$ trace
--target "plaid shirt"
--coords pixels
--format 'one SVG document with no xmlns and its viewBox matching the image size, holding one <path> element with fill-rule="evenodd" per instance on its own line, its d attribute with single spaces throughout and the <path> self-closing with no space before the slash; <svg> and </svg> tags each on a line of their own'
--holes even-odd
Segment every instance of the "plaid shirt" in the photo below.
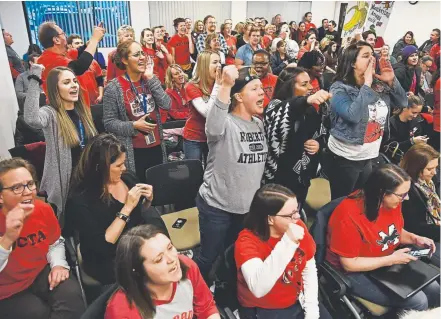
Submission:
<svg viewBox="0 0 441 319">
<path fill-rule="evenodd" d="M 208 34 L 205 32 L 203 33 L 201 33 L 197 38 L 196 46 L 198 53 L 199 54 L 205 50 L 205 41 Z M 223 35 L 219 34 L 219 39 L 221 51 L 226 55 L 228 54 L 228 47 Z"/>
</svg>

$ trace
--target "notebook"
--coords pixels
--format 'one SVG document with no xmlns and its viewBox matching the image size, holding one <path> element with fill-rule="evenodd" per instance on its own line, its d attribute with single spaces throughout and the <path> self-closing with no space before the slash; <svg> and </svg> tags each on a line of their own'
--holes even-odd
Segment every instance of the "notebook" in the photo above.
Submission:
<svg viewBox="0 0 441 319">
<path fill-rule="evenodd" d="M 440 269 L 432 265 L 426 263 L 420 260 L 416 260 L 407 264 L 399 265 L 395 265 L 388 267 L 383 267 L 367 273 L 369 276 L 379 283 L 388 288 L 404 299 L 411 297 L 440 276 Z"/>
</svg>

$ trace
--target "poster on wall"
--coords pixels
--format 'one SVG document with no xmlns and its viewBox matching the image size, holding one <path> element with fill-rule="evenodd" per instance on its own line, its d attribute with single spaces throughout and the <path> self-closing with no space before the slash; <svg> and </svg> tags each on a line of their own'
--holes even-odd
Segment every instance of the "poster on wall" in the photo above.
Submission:
<svg viewBox="0 0 441 319">
<path fill-rule="evenodd" d="M 366 1 L 358 1 L 356 2 L 348 2 L 343 27 L 341 34 L 341 38 L 344 39 L 348 37 L 351 37 L 358 33 L 363 33 L 363 28 L 365 24 L 367 16 L 369 10 L 370 2 Z"/>
<path fill-rule="evenodd" d="M 393 9 L 394 1 L 373 1 L 369 10 L 366 21 L 364 26 L 363 31 L 369 30 L 369 29 L 375 32 L 377 37 L 383 37 L 389 20 L 390 15 Z"/>
</svg>

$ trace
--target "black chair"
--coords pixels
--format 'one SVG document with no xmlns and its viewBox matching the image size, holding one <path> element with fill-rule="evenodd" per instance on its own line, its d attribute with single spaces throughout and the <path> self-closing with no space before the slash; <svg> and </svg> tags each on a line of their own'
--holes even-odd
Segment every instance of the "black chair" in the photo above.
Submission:
<svg viewBox="0 0 441 319">
<path fill-rule="evenodd" d="M 162 215 L 161 217 L 166 225 L 172 241 L 178 251 L 188 250 L 197 246 L 200 242 L 198 212 L 195 206 L 195 199 L 203 179 L 203 172 L 202 163 L 198 160 L 184 160 L 157 165 L 146 170 L 146 183 L 153 186 L 154 196 L 152 206 L 159 206 L 172 205 L 174 212 Z"/>
<path fill-rule="evenodd" d="M 319 291 L 326 308 L 332 312 L 334 318 L 355 318 L 357 319 L 373 317 L 379 317 L 389 312 L 389 308 L 378 305 L 356 296 L 351 295 L 351 284 L 344 273 L 335 268 L 325 260 L 327 245 L 327 228 L 329 219 L 335 209 L 342 201 L 345 197 L 341 197 L 332 201 L 320 209 L 317 213 L 316 219 L 311 227 L 310 232 L 316 244 L 316 251 L 315 258 L 318 270 L 319 284 Z"/>
<path fill-rule="evenodd" d="M 118 284 L 113 284 L 88 307 L 85 312 L 81 317 L 81 319 L 100 319 L 104 318 L 108 300 L 118 288 Z"/>
<path fill-rule="evenodd" d="M 91 112 L 95 127 L 97 129 L 98 133 L 102 133 L 106 131 L 105 130 L 103 120 L 103 104 L 99 104 L 95 105 L 92 105 L 91 108 Z"/>
</svg>

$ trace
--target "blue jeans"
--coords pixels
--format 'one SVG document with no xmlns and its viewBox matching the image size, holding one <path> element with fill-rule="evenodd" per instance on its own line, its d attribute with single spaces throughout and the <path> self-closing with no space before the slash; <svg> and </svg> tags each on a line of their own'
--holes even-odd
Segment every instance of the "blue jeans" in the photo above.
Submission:
<svg viewBox="0 0 441 319">
<path fill-rule="evenodd" d="M 192 141 L 184 139 L 183 142 L 183 148 L 186 160 L 187 159 L 195 159 L 205 163 L 206 166 L 206 164 L 208 153 L 208 146 L 206 142 L 202 142 Z"/>
<path fill-rule="evenodd" d="M 287 308 L 281 309 L 275 309 L 253 308 L 248 308 L 240 307 L 239 312 L 241 319 L 304 319 L 304 312 L 299 302 L 296 302 L 295 304 Z M 332 319 L 331 315 L 323 305 L 319 303 L 320 319 Z"/>
<path fill-rule="evenodd" d="M 239 233 L 243 228 L 243 220 L 246 215 L 233 214 L 208 205 L 198 192 L 196 199 L 196 205 L 199 211 L 199 223 L 201 243 L 200 253 L 195 260 L 206 282 L 210 286 L 209 274 L 216 259 L 225 249 L 235 242 Z"/>
<path fill-rule="evenodd" d="M 440 285 L 435 281 L 430 284 L 411 297 L 403 299 L 385 287 L 373 281 L 366 275 L 362 273 L 352 273 L 347 275 L 347 276 L 351 283 L 353 294 L 376 304 L 397 309 L 398 310 L 404 309 L 407 310 L 425 310 L 429 308 L 440 306 Z"/>
</svg>

